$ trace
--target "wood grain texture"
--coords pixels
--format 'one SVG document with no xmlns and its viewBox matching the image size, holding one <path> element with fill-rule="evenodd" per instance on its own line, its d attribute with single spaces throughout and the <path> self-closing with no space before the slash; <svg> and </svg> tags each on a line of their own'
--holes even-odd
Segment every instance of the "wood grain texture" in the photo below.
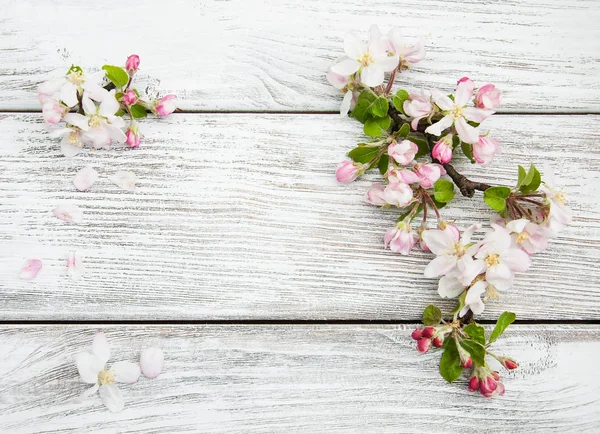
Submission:
<svg viewBox="0 0 600 434">
<path fill-rule="evenodd" d="M 164 348 L 166 369 L 158 378 L 121 386 L 126 404 L 123 412 L 114 414 L 105 409 L 97 395 L 78 405 L 69 402 L 87 387 L 79 378 L 71 356 L 89 349 L 94 329 L 80 326 L 45 326 L 4 328 L 0 333 L 0 431 L 14 434 L 37 433 L 72 433 L 259 432 L 386 432 L 427 433 L 456 432 L 471 433 L 484 432 L 563 433 L 568 432 L 595 433 L 600 422 L 600 382 L 595 362 L 600 354 L 600 326 L 514 326 L 493 346 L 499 352 L 509 354 L 521 363 L 516 372 L 500 371 L 507 390 L 505 396 L 485 399 L 466 390 L 466 379 L 461 379 L 450 386 L 438 374 L 439 353 L 418 354 L 410 337 L 412 326 L 183 326 L 103 327 L 112 346 L 110 362 L 124 360 L 137 361 L 142 349 L 151 346 Z"/>
<path fill-rule="evenodd" d="M 595 0 L 550 0 L 475 2 L 468 0 L 386 0 L 280 1 L 254 0 L 208 1 L 174 0 L 167 3 L 155 0 L 105 0 L 100 10 L 95 3 L 72 0 L 23 0 L 3 4 L 0 57 L 0 110 L 39 109 L 35 90 L 39 83 L 64 73 L 72 63 L 91 68 L 122 62 L 134 51 L 142 57 L 141 86 L 153 95 L 159 90 L 180 95 L 182 108 L 188 110 L 252 110 L 337 111 L 342 97 L 325 80 L 324 74 L 335 59 L 343 55 L 343 35 L 350 30 L 365 32 L 375 22 L 385 31 L 395 25 L 401 26 L 409 40 L 424 38 L 428 51 L 427 59 L 401 77 L 401 83 L 411 88 L 428 87 L 452 88 L 457 79 L 467 74 L 479 83 L 494 82 L 505 92 L 503 110 L 524 111 L 598 111 L 600 107 L 600 77 L 598 73 L 600 30 L 600 8 Z"/>
<path fill-rule="evenodd" d="M 384 230 L 393 225 L 399 213 L 366 205 L 363 195 L 376 175 L 348 186 L 337 183 L 333 173 L 338 162 L 361 136 L 359 123 L 333 115 L 188 114 L 145 123 L 147 139 L 140 150 L 95 151 L 70 160 L 60 156 L 59 144 L 42 133 L 40 115 L 1 115 L 0 126 L 0 286 L 2 293 L 0 319 L 15 320 L 238 319 L 420 319 L 423 308 L 431 302 L 451 308 L 454 301 L 439 299 L 436 280 L 423 278 L 423 270 L 431 255 L 416 251 L 407 258 L 382 249 Z M 514 184 L 517 164 L 549 162 L 558 168 L 575 215 L 574 222 L 543 254 L 536 255 L 530 272 L 518 276 L 513 290 L 503 293 L 501 302 L 489 303 L 483 318 L 495 319 L 502 310 L 515 311 L 520 319 L 600 319 L 600 220 L 597 214 L 599 169 L 597 116 L 527 116 L 497 115 L 488 124 L 505 149 L 503 157 L 486 169 L 463 162 L 456 166 L 475 179 Z M 487 224 L 491 212 L 478 200 L 458 198 L 443 213 L 463 228 L 475 221 Z M 51 210 L 61 202 L 75 203 L 85 211 L 85 223 L 70 226 L 54 217 Z M 71 183 L 74 173 L 91 163 L 103 176 L 89 192 L 77 192 Z M 66 275 L 65 258 L 73 248 L 84 255 L 87 268 L 84 281 L 71 282 Z M 125 192 L 105 179 L 116 170 L 133 170 L 141 180 L 136 193 Z M 17 279 L 24 259 L 38 256 L 45 264 L 41 275 L 32 283 Z"/>
</svg>

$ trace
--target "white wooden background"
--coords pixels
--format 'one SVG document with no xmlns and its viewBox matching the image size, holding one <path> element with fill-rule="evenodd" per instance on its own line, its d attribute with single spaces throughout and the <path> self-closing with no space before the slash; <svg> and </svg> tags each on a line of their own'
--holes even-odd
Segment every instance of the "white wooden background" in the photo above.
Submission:
<svg viewBox="0 0 600 434">
<path fill-rule="evenodd" d="M 386 432 L 501 432 L 596 432 L 600 417 L 600 385 L 595 365 L 600 351 L 600 220 L 598 216 L 600 77 L 600 9 L 597 1 L 355 1 L 105 1 L 100 4 L 70 1 L 32 0 L 3 4 L 0 21 L 0 432 L 304 432 L 327 431 Z M 364 192 L 375 175 L 351 185 L 337 184 L 333 174 L 338 161 L 362 137 L 358 124 L 335 114 L 341 97 L 323 78 L 328 66 L 342 54 L 342 36 L 350 29 L 365 31 L 371 23 L 402 26 L 408 38 L 424 37 L 429 56 L 400 79 L 402 86 L 450 88 L 465 73 L 478 82 L 494 81 L 505 93 L 505 105 L 489 124 L 505 149 L 503 157 L 486 170 L 462 164 L 474 177 L 500 183 L 514 181 L 516 164 L 547 161 L 556 166 L 568 193 L 575 221 L 497 303 L 489 305 L 482 319 L 493 320 L 504 310 L 511 310 L 529 324 L 515 324 L 497 344 L 521 362 L 521 369 L 506 376 L 507 395 L 490 401 L 466 392 L 466 383 L 446 385 L 437 372 L 438 355 L 418 355 L 409 336 L 425 305 L 439 301 L 434 281 L 421 277 L 429 256 L 419 252 L 403 258 L 382 249 L 382 235 L 395 216 L 364 204 Z M 177 93 L 184 112 L 165 120 L 145 121 L 146 140 L 138 151 L 93 152 L 68 161 L 60 156 L 59 145 L 44 135 L 35 88 L 42 81 L 63 73 L 73 63 L 88 67 L 121 62 L 134 51 L 142 57 L 143 90 Z M 97 397 L 78 407 L 67 402 L 83 390 L 71 357 L 87 346 L 95 330 L 106 330 L 116 358 L 134 360 L 141 348 L 158 344 L 166 353 L 166 370 L 157 380 L 143 380 L 125 389 L 126 409 L 120 414 L 107 413 Z M 474 220 L 485 222 L 489 214 L 478 202 L 459 198 L 445 211 L 463 226 Z M 51 216 L 53 207 L 66 200 L 78 204 L 87 214 L 83 225 L 67 225 Z M 84 282 L 69 282 L 64 267 L 66 252 L 75 248 L 85 254 L 87 270 Z M 72 189 L 72 175 L 89 163 L 103 176 L 88 193 Z M 117 189 L 105 177 L 121 169 L 135 171 L 141 182 L 134 194 Z M 41 257 L 45 269 L 33 283 L 18 280 L 18 270 L 27 257 Z M 248 320 L 278 321 L 263 325 Z"/>
</svg>

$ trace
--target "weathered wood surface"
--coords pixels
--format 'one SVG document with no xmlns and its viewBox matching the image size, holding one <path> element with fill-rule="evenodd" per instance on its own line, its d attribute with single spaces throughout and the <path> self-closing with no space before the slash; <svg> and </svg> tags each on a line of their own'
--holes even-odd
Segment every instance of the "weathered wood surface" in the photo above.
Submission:
<svg viewBox="0 0 600 434">
<path fill-rule="evenodd" d="M 88 326 L 40 326 L 4 328 L 0 333 L 0 431 L 10 433 L 126 432 L 131 433 L 198 432 L 387 432 L 433 433 L 450 432 L 596 433 L 600 420 L 600 378 L 597 374 L 597 359 L 600 354 L 600 327 L 559 325 L 545 326 L 513 326 L 493 347 L 519 360 L 522 368 L 512 373 L 501 372 L 507 391 L 505 396 L 486 399 L 466 391 L 466 380 L 462 379 L 451 385 L 444 382 L 438 374 L 439 353 L 418 355 L 409 336 L 413 326 L 274 326 L 121 326 L 103 327 L 112 346 L 111 361 L 138 360 L 140 351 L 149 346 L 161 346 L 165 354 L 165 371 L 158 378 L 120 387 L 125 398 L 125 409 L 119 414 L 108 413 L 97 395 L 78 405 L 69 402 L 87 387 L 79 378 L 71 356 L 80 351 L 88 350 L 94 330 Z"/>
<path fill-rule="evenodd" d="M 361 137 L 360 124 L 337 115 L 189 114 L 146 123 L 147 139 L 141 149 L 94 152 L 71 159 L 61 157 L 58 143 L 43 134 L 39 114 L 4 115 L 0 118 L 0 268 L 2 299 L 0 318 L 5 320 L 248 319 L 419 319 L 424 306 L 432 302 L 451 307 L 454 302 L 439 299 L 435 280 L 421 277 L 430 255 L 417 251 L 406 258 L 383 249 L 383 232 L 394 223 L 399 213 L 366 205 L 364 195 L 371 181 L 365 180 L 349 185 L 337 184 L 333 173 L 338 162 Z M 600 158 L 598 154 L 598 116 L 525 116 L 497 115 L 489 124 L 504 147 L 504 156 L 486 169 L 464 163 L 457 166 L 477 179 L 514 184 L 517 164 L 548 162 L 558 168 L 574 212 L 574 223 L 542 254 L 536 255 L 529 273 L 517 276 L 515 288 L 503 294 L 501 302 L 489 303 L 483 318 L 495 319 L 502 310 L 515 311 L 520 319 L 600 319 L 600 220 L 598 216 Z M 458 198 L 442 212 L 462 228 L 475 221 L 486 224 L 491 214 L 480 199 Z M 80 225 L 67 224 L 53 217 L 52 209 L 61 202 L 73 202 L 85 210 L 85 222 Z M 87 268 L 84 281 L 71 282 L 66 275 L 65 257 L 72 248 L 83 253 Z M 73 174 L 90 163 L 103 175 L 89 192 L 77 192 L 72 185 Z M 116 170 L 133 170 L 141 180 L 135 193 L 123 191 L 105 178 Z M 42 258 L 45 268 L 34 282 L 18 280 L 19 269 L 28 256 Z"/>
<path fill-rule="evenodd" d="M 313 0 L 285 2 L 234 0 L 183 1 L 105 0 L 100 11 L 97 3 L 71 0 L 24 0 L 5 2 L 0 20 L 2 46 L 0 50 L 0 110 L 40 109 L 34 91 L 40 82 L 64 73 L 72 63 L 97 68 L 105 63 L 120 63 L 134 51 L 142 56 L 142 75 L 152 94 L 159 89 L 181 96 L 181 108 L 197 110 L 337 110 L 341 98 L 325 79 L 324 74 L 335 59 L 343 55 L 343 35 L 350 30 L 366 31 L 373 22 L 386 31 L 393 25 L 401 26 L 410 41 L 423 36 L 429 53 L 427 58 L 400 80 L 412 87 L 450 87 L 466 73 L 478 82 L 494 81 L 505 93 L 504 109 L 520 111 L 598 111 L 600 107 L 600 76 L 598 72 L 600 31 L 600 9 L 596 0 L 550 0 L 475 2 L 467 0 L 404 0 L 400 1 L 374 0 L 367 3 L 359 0 Z"/>
</svg>

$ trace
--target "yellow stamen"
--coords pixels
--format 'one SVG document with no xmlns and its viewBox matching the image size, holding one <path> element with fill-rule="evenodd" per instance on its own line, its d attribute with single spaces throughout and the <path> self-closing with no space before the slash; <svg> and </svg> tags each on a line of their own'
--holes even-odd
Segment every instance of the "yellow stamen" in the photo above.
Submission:
<svg viewBox="0 0 600 434">
<path fill-rule="evenodd" d="M 498 254 L 491 254 L 486 257 L 484 261 L 488 268 L 498 264 L 500 263 L 499 256 Z"/>
<path fill-rule="evenodd" d="M 496 290 L 494 286 L 490 285 L 488 285 L 486 289 L 486 294 L 484 297 L 483 301 L 486 302 L 489 300 L 499 300 L 500 298 L 500 293 Z"/>
<path fill-rule="evenodd" d="M 366 53 L 365 53 L 358 59 L 364 66 L 368 66 L 371 62 L 372 64 L 373 59 L 370 53 L 368 52 Z"/>
<path fill-rule="evenodd" d="M 463 116 L 463 107 L 454 106 L 450 113 L 455 119 L 459 118 Z"/>
<path fill-rule="evenodd" d="M 89 126 L 94 127 L 99 127 L 101 124 L 101 119 L 99 116 L 95 115 L 91 117 L 89 121 Z"/>
<path fill-rule="evenodd" d="M 101 385 L 104 384 L 113 384 L 115 381 L 115 372 L 112 370 L 103 369 L 98 375 L 98 381 Z"/>
<path fill-rule="evenodd" d="M 529 239 L 530 238 L 528 234 L 526 232 L 522 232 L 517 235 L 516 240 L 517 243 L 521 243 Z"/>
</svg>

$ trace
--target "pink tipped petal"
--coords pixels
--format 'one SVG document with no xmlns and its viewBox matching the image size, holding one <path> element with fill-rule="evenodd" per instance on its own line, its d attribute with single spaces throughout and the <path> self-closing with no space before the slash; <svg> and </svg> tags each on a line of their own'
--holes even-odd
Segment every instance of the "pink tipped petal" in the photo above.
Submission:
<svg viewBox="0 0 600 434">
<path fill-rule="evenodd" d="M 482 109 L 473 107 L 467 107 L 463 109 L 463 116 L 467 119 L 474 122 L 479 123 L 483 122 L 485 120 L 493 114 L 495 114 L 493 110 Z"/>
<path fill-rule="evenodd" d="M 137 181 L 137 177 L 133 172 L 127 171 L 119 171 L 114 174 L 108 177 L 112 182 L 121 188 L 128 191 L 135 191 Z"/>
<path fill-rule="evenodd" d="M 342 76 L 349 76 L 357 72 L 361 64 L 357 60 L 351 59 L 345 59 L 338 63 L 331 66 L 331 71 Z"/>
<path fill-rule="evenodd" d="M 115 381 L 123 383 L 133 383 L 137 382 L 141 374 L 140 366 L 136 363 L 124 361 L 114 363 L 111 367 L 115 374 Z"/>
<path fill-rule="evenodd" d="M 32 280 L 36 278 L 42 267 L 42 262 L 38 259 L 30 259 L 25 262 L 22 268 L 20 274 L 20 278 L 24 280 Z"/>
<path fill-rule="evenodd" d="M 110 347 L 107 340 L 106 336 L 103 332 L 98 332 L 94 336 L 92 344 L 92 352 L 104 365 L 109 360 L 110 356 Z"/>
<path fill-rule="evenodd" d="M 159 348 L 152 347 L 143 350 L 140 357 L 140 362 L 141 370 L 144 375 L 149 378 L 154 378 L 158 376 L 162 371 L 164 367 L 164 356 L 162 350 Z"/>
<path fill-rule="evenodd" d="M 435 258 L 427 265 L 424 271 L 424 276 L 427 278 L 433 278 L 441 276 L 446 274 L 455 267 L 456 263 L 456 256 L 442 255 Z"/>
<path fill-rule="evenodd" d="M 338 89 L 342 89 L 348 84 L 349 80 L 347 76 L 341 75 L 336 73 L 332 71 L 328 71 L 326 75 L 327 81 L 333 86 Z"/>
<path fill-rule="evenodd" d="M 452 249 L 454 245 L 454 240 L 451 234 L 441 230 L 434 229 L 426 231 L 422 235 L 422 236 L 431 252 L 438 256 L 445 255 L 448 251 Z"/>
<path fill-rule="evenodd" d="M 118 387 L 114 384 L 105 384 L 99 387 L 99 393 L 103 403 L 111 412 L 120 412 L 124 407 L 124 402 L 123 397 Z"/>
<path fill-rule="evenodd" d="M 82 277 L 85 270 L 82 258 L 80 254 L 76 252 L 72 252 L 68 254 L 67 263 L 67 272 L 69 276 L 72 280 L 78 280 Z"/>
<path fill-rule="evenodd" d="M 458 83 L 455 92 L 455 102 L 456 106 L 460 107 L 464 107 L 469 101 L 473 95 L 473 83 L 469 80 L 463 80 Z"/>
<path fill-rule="evenodd" d="M 79 224 L 83 222 L 83 212 L 78 206 L 71 204 L 61 204 L 53 210 L 55 217 L 66 222 L 72 223 Z"/>
<path fill-rule="evenodd" d="M 527 270 L 531 265 L 531 259 L 529 255 L 525 252 L 520 249 L 511 248 L 504 251 L 500 256 L 501 263 L 506 265 L 511 271 L 516 272 L 523 272 Z"/>
<path fill-rule="evenodd" d="M 461 140 L 466 143 L 473 144 L 479 142 L 479 133 L 478 129 L 468 124 L 464 118 L 462 117 L 455 120 L 455 127 L 458 134 Z"/>
<path fill-rule="evenodd" d="M 98 178 L 98 172 L 91 167 L 92 166 L 87 166 L 78 171 L 73 180 L 73 183 L 77 190 L 81 191 L 85 191 L 89 189 L 95 183 Z"/>
</svg>

